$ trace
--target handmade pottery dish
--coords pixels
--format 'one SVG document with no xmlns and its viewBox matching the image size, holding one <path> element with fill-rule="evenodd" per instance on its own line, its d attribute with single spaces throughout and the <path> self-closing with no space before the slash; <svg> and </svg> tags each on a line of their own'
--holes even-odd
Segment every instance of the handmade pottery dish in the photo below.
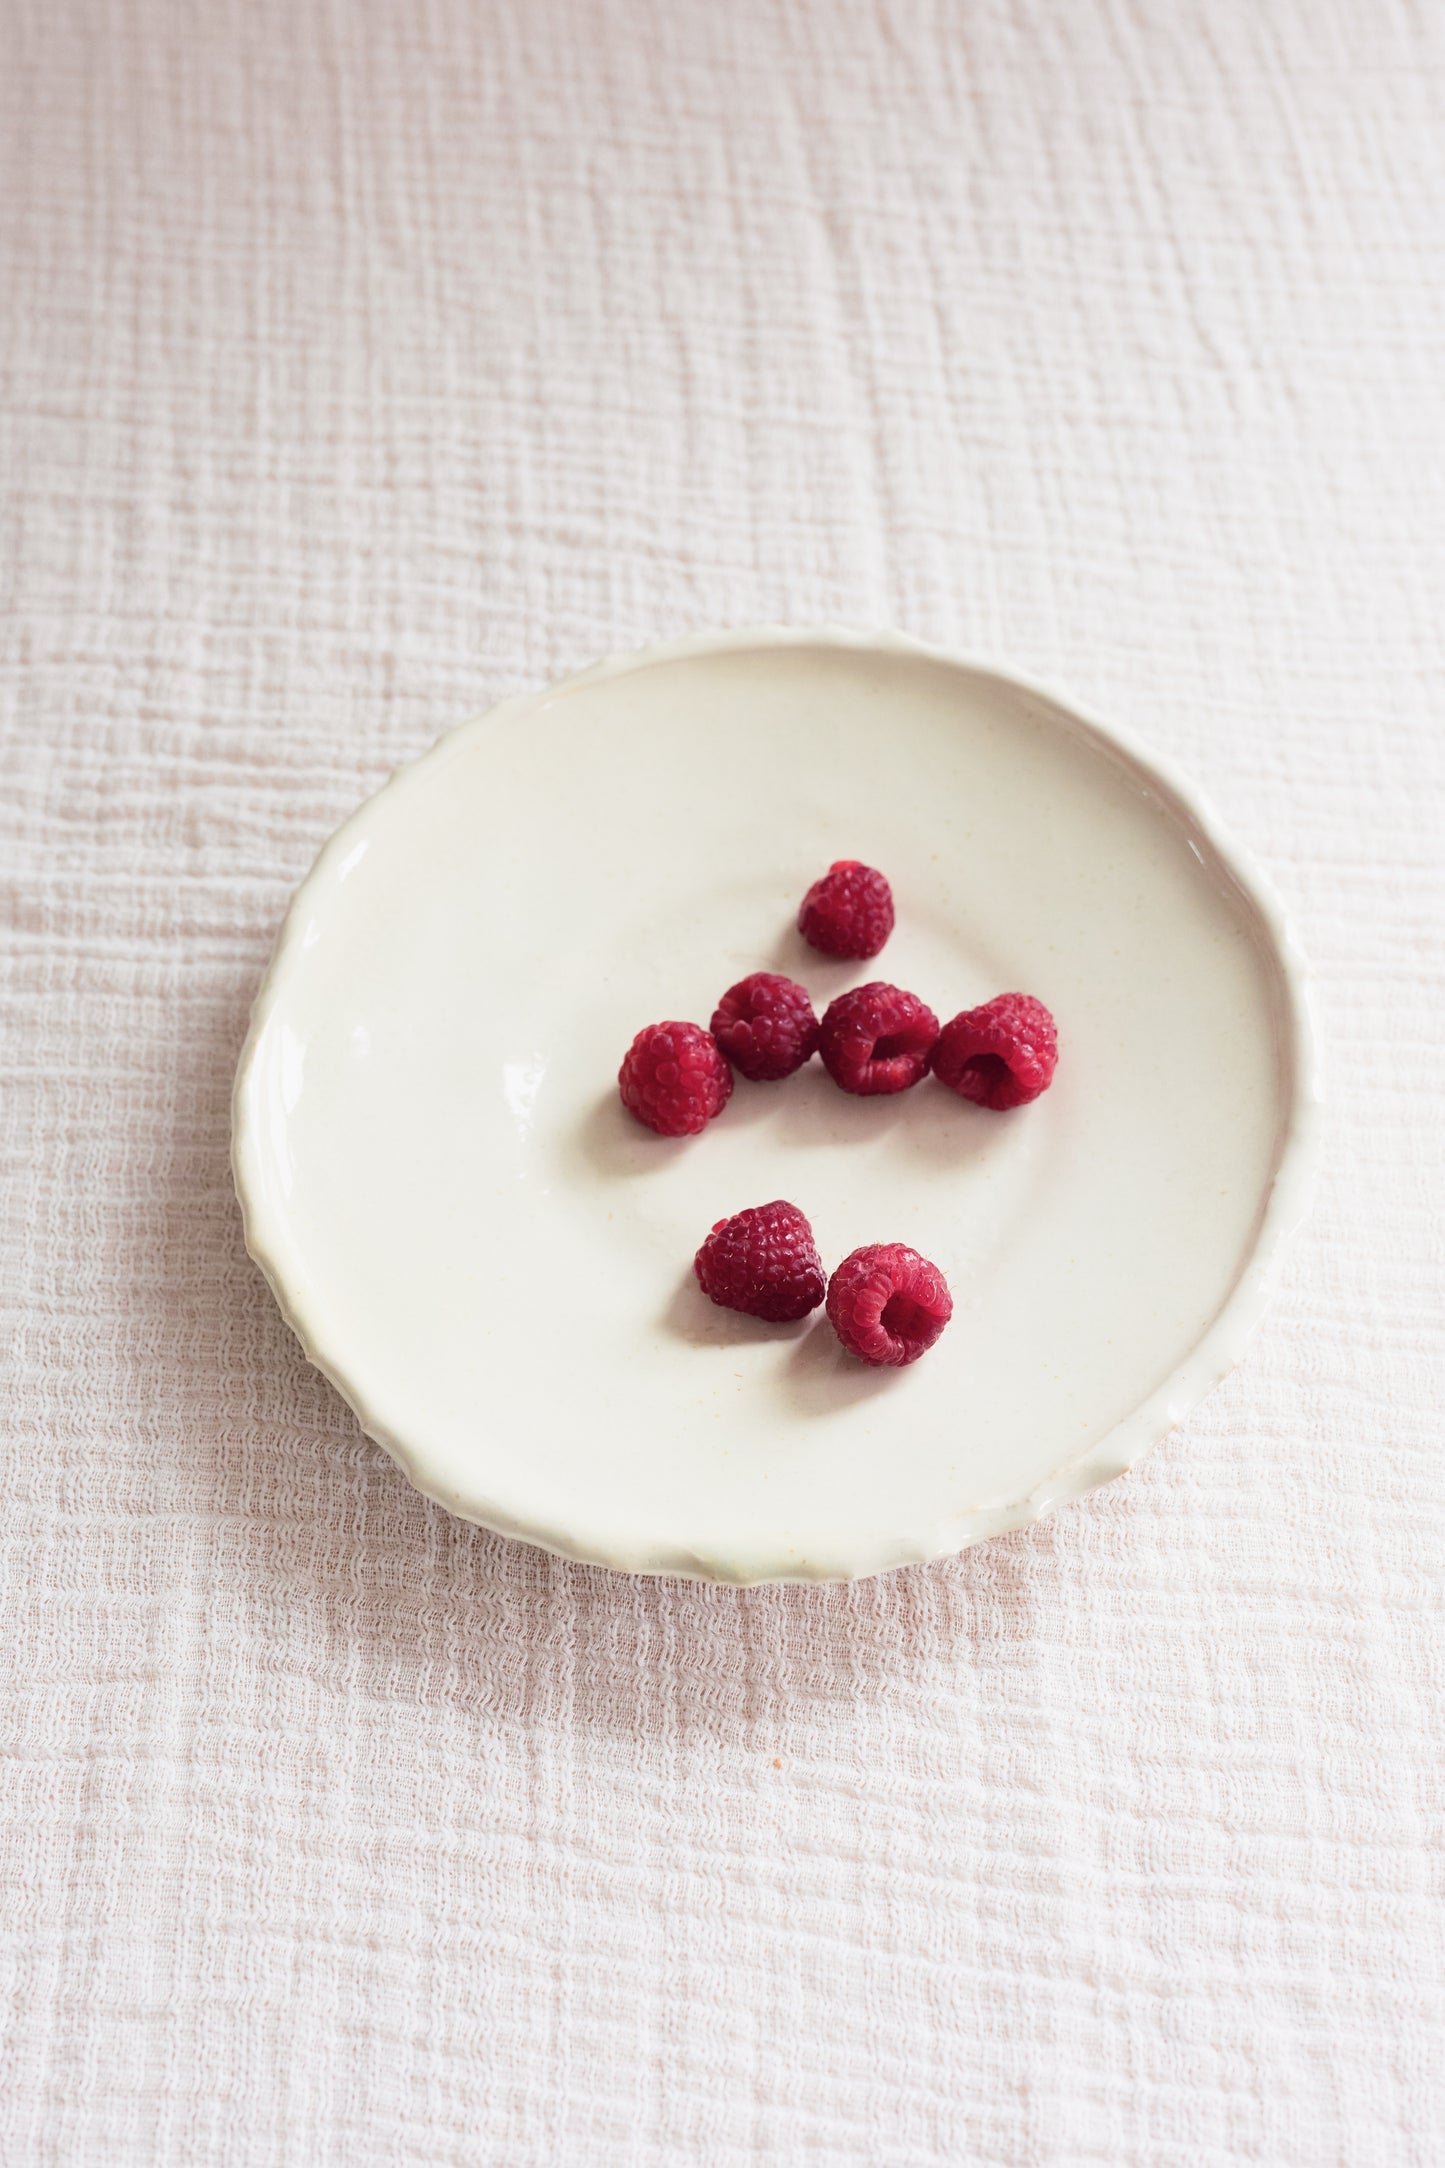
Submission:
<svg viewBox="0 0 1445 2168">
<path fill-rule="evenodd" d="M 699 637 L 611 661 L 460 728 L 363 806 L 327 845 L 295 898 L 259 997 L 235 1086 L 234 1161 L 248 1244 L 306 1350 L 415 1484 L 452 1511 L 580 1560 L 740 1583 L 852 1577 L 931 1558 L 1024 1523 L 1124 1470 L 1233 1365 L 1261 1312 L 1308 1187 L 1318 1094 L 1300 960 L 1270 894 L 1189 785 L 1126 736 L 1016 676 L 890 636 L 766 630 Z M 1059 1073 L 1042 1100 L 1001 1116 L 965 1104 L 932 1080 L 888 1100 L 848 1098 L 815 1063 L 781 1084 L 746 1084 L 700 1138 L 668 1142 L 639 1127 L 618 1102 L 615 1072 L 634 1031 L 663 1017 L 706 1021 L 724 987 L 763 966 L 803 980 L 820 1008 L 845 986 L 880 976 L 920 994 L 943 1018 L 1005 989 L 1035 993 L 1058 1018 Z M 957 1308 L 943 1340 L 908 1371 L 870 1371 L 843 1353 L 822 1316 L 781 1329 L 710 1306 L 692 1276 L 693 1251 L 720 1216 L 780 1196 L 804 1208 L 829 1268 L 862 1242 L 909 1242 L 944 1268 Z M 793 923 L 803 889 L 841 856 L 884 868 L 894 886 L 898 925 L 882 956 L 848 965 L 808 950 Z"/>
</svg>

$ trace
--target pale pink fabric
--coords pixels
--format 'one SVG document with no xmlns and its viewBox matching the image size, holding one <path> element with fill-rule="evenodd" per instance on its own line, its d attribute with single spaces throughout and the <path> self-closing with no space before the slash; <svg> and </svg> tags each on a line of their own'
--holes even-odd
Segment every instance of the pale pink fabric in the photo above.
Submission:
<svg viewBox="0 0 1445 2168">
<path fill-rule="evenodd" d="M 1426 2168 L 1444 2149 L 1441 1620 L 1445 1583 L 1440 1195 L 1445 369 L 1445 18 L 1435 6 L 1337 0 L 350 0 L 9 0 L 0 37 L 0 703 L 4 704 L 3 1287 L 9 1362 L 3 1490 L 0 2157 L 8 2164 L 272 2164 L 1071 2163 Z M 399 761 L 495 698 L 622 646 L 708 624 L 874 622 L 995 652 L 1069 685 L 1191 768 L 1280 883 L 1316 962 L 1336 1111 L 1317 1214 L 1249 1360 L 1201 1414 L 1129 1479 L 1018 1538 L 848 1591 L 729 1593 L 580 1571 L 455 1523 L 414 1496 L 300 1357 L 243 1252 L 227 1169 L 227 1090 L 249 1003 L 288 892 L 331 827 Z"/>
</svg>

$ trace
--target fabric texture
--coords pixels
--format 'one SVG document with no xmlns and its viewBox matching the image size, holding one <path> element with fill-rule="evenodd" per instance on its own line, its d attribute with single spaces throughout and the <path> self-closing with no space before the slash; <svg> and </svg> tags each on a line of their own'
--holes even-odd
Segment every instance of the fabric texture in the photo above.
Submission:
<svg viewBox="0 0 1445 2168">
<path fill-rule="evenodd" d="M 1110 2163 L 1112 2168 L 1431 2168 L 1445 2143 L 1441 1114 L 1445 589 L 1445 14 L 1421 0 L 349 0 L 7 0 L 0 72 L 0 866 L 7 931 L 0 973 L 0 1290 L 7 1356 L 0 1581 L 0 2157 L 6 2164 L 235 2164 Z M 942 1564 L 840 1589 L 734 1592 L 585 1571 L 455 1522 L 416 1496 L 302 1358 L 244 1253 L 228 1170 L 228 1090 L 250 1003 L 288 895 L 331 828 L 403 759 L 499 697 L 654 636 L 763 620 L 884 624 L 1012 661 L 1119 719 L 1192 771 L 1283 892 L 1316 968 L 1332 1115 L 1319 1199 L 1270 1319 L 1232 1380 L 1129 1477 L 1032 1529 Z"/>
</svg>

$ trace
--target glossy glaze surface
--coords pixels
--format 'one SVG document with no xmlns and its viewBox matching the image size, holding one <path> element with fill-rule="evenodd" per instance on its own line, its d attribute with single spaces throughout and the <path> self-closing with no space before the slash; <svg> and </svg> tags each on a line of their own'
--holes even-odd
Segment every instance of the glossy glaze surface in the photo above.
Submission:
<svg viewBox="0 0 1445 2168">
<path fill-rule="evenodd" d="M 956 1549 L 1117 1473 L 1234 1362 L 1266 1296 L 1279 1243 L 1304 1202 L 1315 1092 L 1300 978 L 1277 912 L 1189 790 L 1124 741 L 1023 682 L 886 637 L 758 632 L 694 641 L 614 662 L 463 728 L 398 777 L 336 835 L 298 895 L 261 996 L 236 1084 L 235 1161 L 250 1243 L 303 1342 L 414 1481 L 456 1512 L 605 1565 L 740 1580 L 853 1576 Z M 996 1117 L 928 1083 L 891 1101 L 846 1098 L 815 1064 L 782 1085 L 745 1084 L 702 1138 L 668 1143 L 638 1128 L 617 1102 L 614 1074 L 634 1029 L 663 1015 L 706 1019 L 724 987 L 762 965 L 802 977 L 821 1006 L 845 986 L 882 975 L 923 995 L 943 1018 L 1004 988 L 1034 991 L 1057 1015 L 1062 1053 L 1055 1087 L 1034 1106 Z M 943 1341 L 910 1371 L 870 1373 L 843 1355 L 824 1320 L 779 1330 L 714 1309 L 695 1288 L 692 1252 L 717 1217 L 782 1194 L 809 1212 L 827 1265 L 864 1241 L 909 1241 L 949 1274 L 957 1313 Z M 866 858 L 892 878 L 899 924 L 882 957 L 858 966 L 818 956 L 793 931 L 798 897 L 840 855 Z"/>
</svg>

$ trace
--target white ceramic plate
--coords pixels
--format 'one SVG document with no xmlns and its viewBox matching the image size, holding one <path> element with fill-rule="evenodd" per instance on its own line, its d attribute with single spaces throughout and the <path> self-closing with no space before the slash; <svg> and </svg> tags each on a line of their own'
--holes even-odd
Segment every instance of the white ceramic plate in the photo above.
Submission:
<svg viewBox="0 0 1445 2168">
<path fill-rule="evenodd" d="M 1017 678 L 891 637 L 764 631 L 700 638 L 610 662 L 462 728 L 397 777 L 334 836 L 296 897 L 259 999 L 236 1085 L 234 1162 L 250 1246 L 305 1347 L 415 1484 L 455 1512 L 582 1560 L 738 1582 L 852 1577 L 954 1551 L 1109 1479 L 1179 1420 L 1241 1353 L 1305 1194 L 1316 1088 L 1298 960 L 1271 898 L 1191 790 L 1127 738 Z M 764 965 L 801 977 L 821 1007 L 844 986 L 881 976 L 922 994 L 943 1018 L 1007 988 L 1033 991 L 1056 1013 L 1062 1048 L 1055 1087 L 1033 1106 L 1000 1117 L 965 1105 L 932 1081 L 890 1100 L 845 1097 L 815 1064 L 783 1085 L 739 1085 L 726 1112 L 697 1140 L 658 1140 L 621 1109 L 614 1076 L 633 1031 L 651 1020 L 707 1017 L 727 984 Z M 956 1317 L 935 1349 L 907 1371 L 870 1371 L 843 1354 L 824 1319 L 773 1329 L 708 1305 L 690 1272 L 694 1249 L 719 1216 L 782 1195 L 808 1211 L 829 1267 L 863 1241 L 909 1241 L 949 1275 Z M 861 966 L 818 957 L 793 930 L 802 890 L 842 855 L 880 865 L 894 884 L 899 923 L 882 956 Z"/>
</svg>

